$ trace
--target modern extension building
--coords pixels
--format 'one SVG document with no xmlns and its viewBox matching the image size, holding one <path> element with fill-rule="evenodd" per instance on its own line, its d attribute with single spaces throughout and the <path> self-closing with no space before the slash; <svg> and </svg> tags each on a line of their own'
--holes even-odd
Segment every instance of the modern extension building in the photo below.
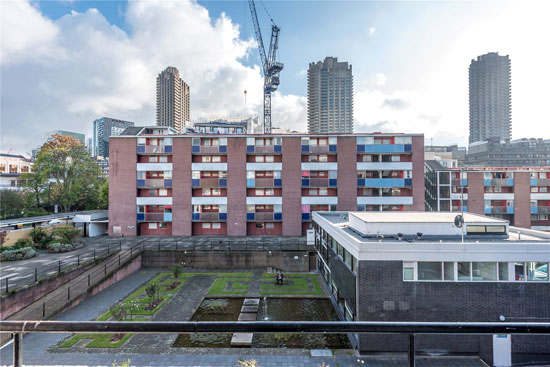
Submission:
<svg viewBox="0 0 550 367">
<path fill-rule="evenodd" d="M 511 69 L 509 55 L 501 56 L 493 52 L 484 55 L 478 56 L 476 60 L 472 60 L 469 69 L 469 107 L 470 111 L 469 122 L 469 144 L 485 140 L 492 137 L 496 137 L 500 139 L 511 139 Z"/>
<path fill-rule="evenodd" d="M 334 212 L 315 212 L 313 216 L 318 267 L 331 293 L 332 301 L 343 320 L 384 322 L 388 321 L 419 322 L 520 322 L 547 321 L 550 317 L 550 284 L 548 271 L 550 260 L 550 234 L 510 227 L 508 221 L 468 213 L 464 214 L 464 225 L 459 229 L 454 223 L 456 213 L 402 212 L 383 213 Z M 473 335 L 424 335 L 416 335 L 416 350 L 424 352 L 477 354 L 492 366 L 494 337 Z M 379 352 L 406 352 L 408 347 L 407 335 L 385 334 L 361 334 L 352 338 L 360 353 Z M 513 335 L 511 339 L 511 349 L 516 359 L 522 355 L 540 356 L 546 353 L 547 362 L 550 358 L 550 336 Z"/>
<path fill-rule="evenodd" d="M 93 129 L 92 156 L 109 157 L 109 137 L 120 135 L 127 127 L 134 126 L 134 122 L 115 119 L 107 117 L 103 117 L 93 121 Z"/>
<path fill-rule="evenodd" d="M 75 138 L 83 145 L 85 145 L 85 134 L 62 130 L 55 130 L 47 132 L 45 139 L 43 140 L 46 141 L 52 137 L 50 136 L 57 134 L 57 135 L 66 136 L 70 136 Z"/>
<path fill-rule="evenodd" d="M 485 141 L 473 143 L 469 145 L 468 153 L 466 159 L 466 165 L 471 166 L 510 167 L 535 166 L 550 166 L 550 139 L 527 139 L 505 140 L 503 141 L 498 138 L 490 138 Z"/>
<path fill-rule="evenodd" d="M 325 133 L 353 133 L 353 83 L 352 66 L 345 62 L 338 62 L 338 58 L 328 57 L 322 62 L 310 63 L 308 71 L 308 104 L 307 108 L 308 120 L 308 133 L 312 134 Z"/>
<path fill-rule="evenodd" d="M 156 124 L 159 126 L 166 126 L 174 128 L 178 133 L 183 133 L 190 119 L 190 87 L 180 78 L 178 69 L 174 67 L 168 67 L 158 75 L 156 81 Z"/>
<path fill-rule="evenodd" d="M 232 236 L 261 235 L 301 236 L 311 228 L 311 212 L 335 210 L 396 211 L 424 210 L 423 135 L 410 134 L 272 135 L 251 135 L 171 134 L 168 128 L 134 128 L 110 139 L 109 234 L 129 236 L 156 234 L 161 235 L 227 235 Z"/>
<path fill-rule="evenodd" d="M 550 231 L 550 166 L 544 167 L 465 167 L 461 169 L 453 169 L 445 168 L 435 161 L 425 161 L 426 211 L 460 212 L 462 202 L 462 209 L 466 212 L 481 214 L 508 220 L 512 225 L 546 231 Z"/>
</svg>

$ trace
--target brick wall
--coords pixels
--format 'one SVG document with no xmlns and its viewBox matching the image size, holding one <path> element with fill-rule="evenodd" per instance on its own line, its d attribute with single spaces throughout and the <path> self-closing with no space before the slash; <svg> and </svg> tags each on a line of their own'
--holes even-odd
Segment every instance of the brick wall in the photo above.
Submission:
<svg viewBox="0 0 550 367">
<path fill-rule="evenodd" d="M 338 182 L 338 202 L 337 209 L 342 211 L 346 210 L 353 211 L 357 210 L 357 139 L 354 135 L 349 137 L 338 137 L 338 149 L 337 158 L 338 168 L 337 172 Z"/>
<path fill-rule="evenodd" d="M 468 172 L 468 211 L 472 213 L 484 215 L 484 172 Z"/>
<path fill-rule="evenodd" d="M 109 227 L 108 232 L 110 236 L 136 236 L 137 232 L 137 209 L 136 205 L 137 187 L 137 174 L 136 170 L 137 156 L 137 142 L 135 137 L 121 138 L 110 139 L 109 150 L 110 157 L 109 162 Z M 114 233 L 113 228 L 120 229 L 120 233 Z"/>
<path fill-rule="evenodd" d="M 228 147 L 227 162 L 228 173 L 227 180 L 227 234 L 230 236 L 245 236 L 247 227 L 246 223 L 246 139 L 240 138 L 227 138 Z"/>
<path fill-rule="evenodd" d="M 283 220 L 282 233 L 286 236 L 299 236 L 302 234 L 301 211 L 301 138 L 297 137 L 295 138 L 283 138 L 282 149 L 283 172 L 282 173 L 283 203 L 282 207 L 283 211 Z"/>
<path fill-rule="evenodd" d="M 173 210 L 172 235 L 179 236 L 187 236 L 192 234 L 192 224 L 191 220 L 192 212 L 191 196 L 192 198 L 191 177 L 191 139 L 173 139 L 173 153 L 174 157 L 173 161 Z"/>
<path fill-rule="evenodd" d="M 513 225 L 520 227 L 529 228 L 531 227 L 530 198 L 530 172 L 516 172 L 514 175 L 514 221 Z"/>
</svg>

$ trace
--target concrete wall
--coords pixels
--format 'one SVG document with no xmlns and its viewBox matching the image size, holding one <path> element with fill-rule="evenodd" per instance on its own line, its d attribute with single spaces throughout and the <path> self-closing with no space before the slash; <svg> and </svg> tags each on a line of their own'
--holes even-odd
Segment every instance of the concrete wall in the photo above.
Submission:
<svg viewBox="0 0 550 367">
<path fill-rule="evenodd" d="M 110 153 L 109 168 L 109 236 L 136 236 L 137 232 L 137 209 L 136 205 L 137 187 L 137 174 L 136 170 L 137 156 L 137 142 L 135 137 L 123 138 L 110 139 L 109 149 Z"/>
<path fill-rule="evenodd" d="M 247 223 L 246 218 L 246 151 L 246 139 L 240 138 L 228 138 L 227 141 L 228 146 L 227 163 L 228 174 L 227 179 L 227 234 L 230 236 L 246 236 Z"/>
<path fill-rule="evenodd" d="M 547 317 L 550 313 L 550 287 L 546 284 L 539 284 L 527 282 L 508 283 L 496 282 L 404 282 L 402 278 L 403 270 L 401 261 L 359 261 L 359 321 L 415 321 L 438 322 L 498 322 L 501 314 L 513 321 L 526 321 Z M 436 348 L 459 352 L 479 353 L 480 349 L 480 336 L 465 335 L 461 336 L 423 335 L 417 337 L 417 349 Z M 360 336 L 360 350 L 364 352 L 373 351 L 407 351 L 407 336 L 373 334 Z M 513 336 L 513 352 L 518 353 L 540 353 L 550 350 L 550 336 L 537 337 L 527 336 Z M 525 338 L 532 342 L 525 342 Z"/>
<path fill-rule="evenodd" d="M 301 160 L 297 157 L 301 157 L 301 137 L 283 138 L 282 147 L 282 156 L 283 170 L 282 175 L 283 199 L 283 221 L 282 232 L 284 236 L 298 236 L 302 235 L 301 209 Z"/>
<path fill-rule="evenodd" d="M 172 235 L 177 236 L 187 236 L 192 235 L 192 208 L 191 199 L 192 195 L 191 178 L 191 151 L 192 139 L 173 139 L 173 186 L 172 190 L 173 204 L 173 210 Z"/>
<path fill-rule="evenodd" d="M 143 254 L 142 266 L 147 267 L 168 267 L 176 263 L 182 264 L 186 267 L 195 268 L 213 268 L 217 269 L 232 268 L 244 268 L 273 267 L 291 272 L 309 272 L 309 255 L 307 251 L 294 251 L 290 252 L 272 251 L 145 251 Z"/>
<path fill-rule="evenodd" d="M 338 137 L 338 147 L 337 158 L 338 168 L 337 172 L 338 182 L 338 189 L 337 193 L 338 197 L 338 202 L 337 209 L 342 210 L 353 211 L 357 210 L 357 138 L 353 136 L 347 137 Z"/>
</svg>

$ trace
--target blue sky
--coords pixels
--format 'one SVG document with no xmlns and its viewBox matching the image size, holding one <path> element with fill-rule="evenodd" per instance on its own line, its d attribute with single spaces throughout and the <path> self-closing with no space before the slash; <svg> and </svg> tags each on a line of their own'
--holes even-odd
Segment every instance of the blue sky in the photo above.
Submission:
<svg viewBox="0 0 550 367">
<path fill-rule="evenodd" d="M 46 132 L 54 128 L 90 133 L 93 119 L 105 116 L 131 120 L 141 124 L 154 123 L 155 76 L 167 66 L 176 66 L 191 88 L 191 118 L 261 113 L 262 81 L 258 51 L 254 43 L 253 26 L 247 1 L 138 0 L 132 1 L 51 1 L 7 0 L 2 2 L 2 58 L 0 66 L 3 77 L 1 95 L 2 113 L 2 152 L 12 147 L 22 152 L 31 151 Z M 550 118 L 546 110 L 550 75 L 539 72 L 546 69 L 550 51 L 548 46 L 550 2 L 544 0 L 412 1 L 264 1 L 265 6 L 280 27 L 280 61 L 285 64 L 278 93 L 273 98 L 274 126 L 305 130 L 306 114 L 306 71 L 309 64 L 331 55 L 352 63 L 354 78 L 354 108 L 355 130 L 359 132 L 383 131 L 424 133 L 427 140 L 437 144 L 466 143 L 468 132 L 468 64 L 478 55 L 494 51 L 512 58 L 513 137 L 550 137 Z M 270 23 L 261 3 L 256 1 L 265 47 L 269 43 Z M 248 106 L 244 112 L 243 89 L 248 90 Z M 25 102 L 30 98 L 35 102 L 31 105 Z"/>
</svg>

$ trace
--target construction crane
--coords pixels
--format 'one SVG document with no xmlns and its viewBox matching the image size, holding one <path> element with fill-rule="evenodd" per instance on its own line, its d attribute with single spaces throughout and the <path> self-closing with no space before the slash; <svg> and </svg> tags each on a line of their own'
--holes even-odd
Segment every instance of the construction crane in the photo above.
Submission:
<svg viewBox="0 0 550 367">
<path fill-rule="evenodd" d="M 280 80 L 279 75 L 284 65 L 281 63 L 276 61 L 278 46 L 278 39 L 280 28 L 276 25 L 271 17 L 270 18 L 272 25 L 272 30 L 269 50 L 267 55 L 266 55 L 258 20 L 254 0 L 249 0 L 249 4 L 253 22 L 261 60 L 263 68 L 264 78 L 264 134 L 270 134 L 272 125 L 271 116 L 271 93 L 277 90 Z"/>
</svg>

